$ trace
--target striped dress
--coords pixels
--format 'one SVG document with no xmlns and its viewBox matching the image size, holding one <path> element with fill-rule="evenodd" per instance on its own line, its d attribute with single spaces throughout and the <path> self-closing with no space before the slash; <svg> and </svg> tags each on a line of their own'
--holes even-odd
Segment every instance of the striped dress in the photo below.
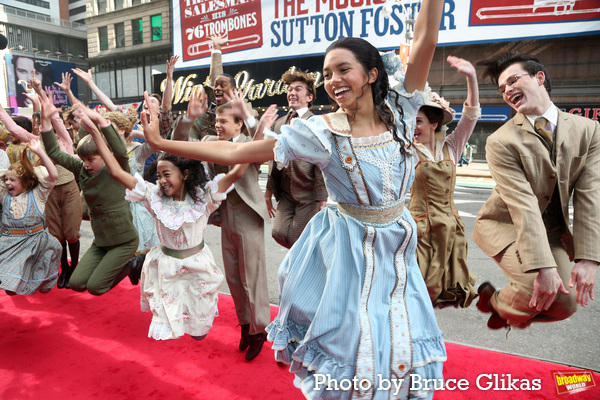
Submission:
<svg viewBox="0 0 600 400">
<path fill-rule="evenodd" d="M 2 234 L 0 238 L 0 289 L 12 291 L 22 295 L 27 295 L 53 288 L 56 284 L 62 250 L 62 246 L 56 238 L 50 234 L 45 226 L 45 203 L 54 184 L 50 184 L 44 179 L 47 175 L 46 168 L 37 166 L 35 170 L 40 182 L 34 189 L 14 197 L 9 194 L 4 184 L 3 173 L 0 182 L 0 200 L 3 204 L 2 221 Z M 44 228 L 36 232 L 21 233 L 40 226 Z"/>
<path fill-rule="evenodd" d="M 330 198 L 338 203 L 338 209 L 326 208 L 313 217 L 296 243 L 288 253 L 279 270 L 280 298 L 280 313 L 267 329 L 277 360 L 291 365 L 289 370 L 296 375 L 294 383 L 310 399 L 381 399 L 432 398 L 431 386 L 413 390 L 409 388 L 411 380 L 430 379 L 440 387 L 442 380 L 442 367 L 446 357 L 445 347 L 415 255 L 417 242 L 415 222 L 403 203 L 414 178 L 414 158 L 409 154 L 403 155 L 399 149 L 407 144 L 395 141 L 389 131 L 378 136 L 357 139 L 351 137 L 347 116 L 343 113 L 334 113 L 303 120 L 294 120 L 292 125 L 282 127 L 282 134 L 277 137 L 275 159 L 279 165 L 286 165 L 290 160 L 299 159 L 315 164 L 322 170 Z M 409 94 L 399 88 L 408 137 L 411 141 L 416 113 L 424 101 L 424 93 Z M 403 76 L 399 73 L 395 78 L 403 89 Z M 396 121 L 400 118 L 398 110 L 394 110 Z M 405 129 L 398 123 L 398 131 Z"/>
</svg>

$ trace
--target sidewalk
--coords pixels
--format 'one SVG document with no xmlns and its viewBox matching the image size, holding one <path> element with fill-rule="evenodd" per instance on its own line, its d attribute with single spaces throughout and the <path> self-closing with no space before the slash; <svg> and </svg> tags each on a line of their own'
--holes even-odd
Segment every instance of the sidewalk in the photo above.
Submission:
<svg viewBox="0 0 600 400">
<path fill-rule="evenodd" d="M 491 174 L 490 174 L 488 166 L 486 162 L 475 162 L 470 163 L 467 165 L 461 167 L 457 165 L 457 176 L 465 177 L 482 178 L 491 178 Z"/>
</svg>

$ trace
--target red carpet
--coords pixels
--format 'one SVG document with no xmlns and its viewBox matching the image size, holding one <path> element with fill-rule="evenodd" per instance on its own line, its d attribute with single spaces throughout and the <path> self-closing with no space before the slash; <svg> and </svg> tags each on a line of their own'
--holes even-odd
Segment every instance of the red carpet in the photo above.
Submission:
<svg viewBox="0 0 600 400">
<path fill-rule="evenodd" d="M 269 346 L 251 364 L 245 361 L 243 352 L 237 350 L 239 331 L 231 298 L 221 294 L 219 305 L 220 314 L 207 338 L 199 343 L 187 336 L 177 340 L 155 341 L 146 337 L 151 314 L 139 312 L 139 288 L 124 282 L 111 292 L 100 297 L 55 289 L 46 295 L 12 296 L 0 294 L 0 400 L 44 399 L 49 400 L 184 399 L 303 399 L 301 393 L 293 387 L 291 374 L 274 362 Z M 577 370 L 559 365 L 448 343 L 447 347 L 449 360 L 445 365 L 445 379 L 466 379 L 467 390 L 437 391 L 434 399 L 542 399 L 595 400 L 600 398 L 599 387 L 577 393 L 558 396 L 552 374 L 556 370 Z M 540 379 L 540 390 L 518 391 L 525 379 L 531 384 L 534 379 Z M 596 384 L 600 386 L 600 374 L 593 374 Z M 480 386 L 490 388 L 484 391 L 476 387 L 478 376 Z M 278 309 L 272 308 L 273 317 Z"/>
</svg>

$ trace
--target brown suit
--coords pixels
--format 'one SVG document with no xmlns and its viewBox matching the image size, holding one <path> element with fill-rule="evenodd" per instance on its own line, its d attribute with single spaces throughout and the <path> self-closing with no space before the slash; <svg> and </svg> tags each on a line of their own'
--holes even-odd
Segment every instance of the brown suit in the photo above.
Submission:
<svg viewBox="0 0 600 400">
<path fill-rule="evenodd" d="M 273 225 L 272 236 L 279 244 L 289 249 L 298 239 L 308 222 L 319 210 L 319 202 L 327 200 L 327 193 L 321 171 L 317 166 L 301 160 L 292 160 L 286 168 L 280 169 L 273 167 L 273 161 L 269 165 L 269 177 L 266 188 L 272 191 L 278 203 L 276 215 Z M 281 128 L 286 122 L 288 116 L 287 114 L 275 121 L 273 131 L 280 134 Z M 307 119 L 315 114 L 307 110 L 300 118 Z"/>
<path fill-rule="evenodd" d="M 240 325 L 250 324 L 250 334 L 264 333 L 266 327 L 270 321 L 270 314 L 264 238 L 264 220 L 269 217 L 263 194 L 258 184 L 258 176 L 260 172 L 260 163 L 249 165 L 246 172 L 234 185 L 235 189 L 230 192 L 219 208 L 221 216 L 221 245 L 226 278 L 235 306 L 238 319 Z M 212 163 L 208 163 L 209 174 L 214 176 L 217 169 L 225 166 L 216 166 Z M 245 135 L 241 135 L 238 141 L 243 142 L 252 140 Z M 209 141 L 216 141 L 217 137 L 207 136 L 202 140 Z"/>
<path fill-rule="evenodd" d="M 556 267 L 567 289 L 572 266 L 570 261 L 584 259 L 600 261 L 600 125 L 595 121 L 559 111 L 556 131 L 556 166 L 553 162 L 543 140 L 523 114 L 518 114 L 488 138 L 486 146 L 487 161 L 496 186 L 477 216 L 473 236 L 475 243 L 498 263 L 510 280 L 510 285 L 495 293 L 491 301 L 497 312 L 513 326 L 524 327 L 535 321 L 552 321 L 566 318 L 576 311 L 575 290 L 570 290 L 570 295 L 559 294 L 549 310 L 539 313 L 528 306 L 533 290 L 533 284 L 539 268 Z M 544 215 L 544 211 L 550 206 L 555 188 L 558 189 L 556 212 Z M 568 205 L 572 195 L 574 208 L 573 233 L 569 230 L 569 218 Z M 552 229 L 547 229 L 548 219 L 552 221 Z"/>
</svg>

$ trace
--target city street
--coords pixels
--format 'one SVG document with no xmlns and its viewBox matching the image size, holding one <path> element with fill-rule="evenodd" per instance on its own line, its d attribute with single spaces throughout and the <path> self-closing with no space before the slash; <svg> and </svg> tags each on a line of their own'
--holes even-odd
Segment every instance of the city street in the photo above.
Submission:
<svg viewBox="0 0 600 400">
<path fill-rule="evenodd" d="M 600 328 L 600 292 L 596 286 L 596 300 L 567 320 L 548 324 L 536 324 L 524 330 L 512 329 L 509 333 L 505 330 L 492 331 L 487 328 L 486 324 L 489 314 L 482 314 L 476 308 L 474 303 L 467 309 L 445 309 L 436 311 L 438 322 L 446 340 L 457 343 L 558 362 L 563 364 L 600 371 L 600 343 L 597 339 Z M 493 183 L 489 178 L 459 177 L 455 193 L 455 201 L 466 226 L 469 243 L 468 265 L 477 276 L 477 286 L 484 281 L 489 280 L 498 288 L 504 286 L 508 281 L 494 261 L 483 253 L 470 239 L 476 215 L 482 205 L 489 196 Z M 277 279 L 277 270 L 287 251 L 270 237 L 271 222 L 265 227 L 265 237 L 270 299 L 273 304 L 278 304 L 279 289 Z M 218 265 L 222 268 L 222 259 L 220 249 L 220 229 L 209 225 L 205 237 L 205 242 L 211 250 Z M 88 248 L 93 236 L 88 222 L 84 221 L 82 228 L 82 254 Z M 267 175 L 263 173 L 260 179 L 261 186 L 264 190 Z M 221 291 L 228 292 L 225 283 Z M 335 207 L 333 202 L 329 207 Z"/>
</svg>

